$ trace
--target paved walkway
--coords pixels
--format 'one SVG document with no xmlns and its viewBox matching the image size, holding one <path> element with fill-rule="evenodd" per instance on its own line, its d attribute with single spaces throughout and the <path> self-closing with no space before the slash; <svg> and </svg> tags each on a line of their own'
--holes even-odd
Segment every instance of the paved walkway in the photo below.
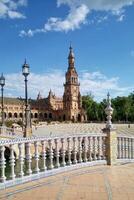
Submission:
<svg viewBox="0 0 134 200">
<path fill-rule="evenodd" d="M 33 134 L 37 136 L 54 136 L 71 135 L 93 133 L 102 133 L 102 130 L 106 125 L 102 123 L 68 123 L 69 124 L 64 123 L 56 124 L 57 123 L 53 124 L 45 125 L 45 124 L 41 126 L 36 129 L 33 126 Z M 114 124 L 114 126 L 117 130 L 117 134 L 128 135 L 133 135 L 134 137 L 134 124 L 131 124 L 129 129 L 128 124 Z"/>
<path fill-rule="evenodd" d="M 58 200 L 134 200 L 134 164 L 126 164 L 124 165 L 119 165 L 111 167 L 109 166 L 104 166 L 88 167 L 64 173 L 59 175 L 53 176 L 35 181 L 12 188 L 7 189 L 0 192 L 0 200 Z"/>
</svg>

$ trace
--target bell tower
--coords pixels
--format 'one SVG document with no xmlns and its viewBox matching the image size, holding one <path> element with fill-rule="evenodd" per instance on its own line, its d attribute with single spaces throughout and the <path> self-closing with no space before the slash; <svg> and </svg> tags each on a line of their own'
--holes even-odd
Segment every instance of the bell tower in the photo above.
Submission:
<svg viewBox="0 0 134 200">
<path fill-rule="evenodd" d="M 80 110 L 82 107 L 80 91 L 79 86 L 80 88 L 80 85 L 78 81 L 78 75 L 75 68 L 75 58 L 72 46 L 71 45 L 69 49 L 68 64 L 68 69 L 65 76 L 64 92 L 63 99 L 63 108 L 66 112 L 65 111 L 66 116 L 66 120 L 78 121 L 78 114 Z"/>
</svg>

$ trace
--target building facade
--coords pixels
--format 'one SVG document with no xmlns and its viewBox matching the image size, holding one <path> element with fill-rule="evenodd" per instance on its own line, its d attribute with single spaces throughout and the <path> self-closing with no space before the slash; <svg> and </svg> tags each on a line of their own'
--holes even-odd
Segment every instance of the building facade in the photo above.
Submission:
<svg viewBox="0 0 134 200">
<path fill-rule="evenodd" d="M 87 120 L 86 112 L 85 111 L 82 107 L 82 100 L 80 92 L 80 84 L 78 80 L 78 75 L 75 66 L 75 59 L 72 47 L 70 45 L 68 60 L 68 68 L 66 73 L 65 76 L 64 91 L 63 98 L 56 97 L 50 89 L 50 91 L 47 98 L 42 98 L 41 94 L 39 93 L 36 100 L 34 100 L 30 99 L 29 104 L 30 104 L 31 112 L 31 118 L 32 120 L 45 121 L 62 121 L 83 122 Z M 11 120 L 15 120 L 15 121 L 24 119 L 24 112 L 25 108 L 24 104 L 25 104 L 23 99 L 19 98 L 5 98 L 4 105 L 5 119 Z"/>
</svg>

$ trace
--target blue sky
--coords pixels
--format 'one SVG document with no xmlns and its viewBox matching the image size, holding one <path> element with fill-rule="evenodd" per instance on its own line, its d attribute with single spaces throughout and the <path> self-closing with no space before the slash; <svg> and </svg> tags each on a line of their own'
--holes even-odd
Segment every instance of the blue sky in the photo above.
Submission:
<svg viewBox="0 0 134 200">
<path fill-rule="evenodd" d="M 52 1 L 48 0 L 0 0 L 0 64 L 1 72 L 5 73 L 6 79 L 5 94 L 8 96 L 23 96 L 24 90 L 23 78 L 21 75 L 21 67 L 26 57 L 31 69 L 31 74 L 29 77 L 29 96 L 35 98 L 39 90 L 42 94 L 42 96 L 46 96 L 50 88 L 58 95 L 62 96 L 63 90 L 64 74 L 67 68 L 67 64 L 68 48 L 71 40 L 74 49 L 76 61 L 76 68 L 80 76 L 81 90 L 82 95 L 92 92 L 96 99 L 99 100 L 103 99 L 109 90 L 112 97 L 119 95 L 126 95 L 134 90 L 134 32 L 134 0 L 106 0 L 102 1 L 96 0 L 56 0 Z"/>
</svg>

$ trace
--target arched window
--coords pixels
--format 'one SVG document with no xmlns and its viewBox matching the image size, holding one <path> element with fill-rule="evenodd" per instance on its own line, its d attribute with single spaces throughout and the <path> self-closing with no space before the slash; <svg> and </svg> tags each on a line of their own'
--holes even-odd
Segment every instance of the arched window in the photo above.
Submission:
<svg viewBox="0 0 134 200">
<path fill-rule="evenodd" d="M 72 76 L 72 84 L 74 82 L 74 78 Z"/>
<path fill-rule="evenodd" d="M 78 114 L 78 121 L 81 122 L 81 116 L 82 115 Z"/>
<path fill-rule="evenodd" d="M 21 114 L 20 112 L 19 117 L 22 118 L 23 116 L 22 112 Z"/>
<path fill-rule="evenodd" d="M 47 113 L 44 113 L 44 117 L 46 120 L 47 116 Z"/>
<path fill-rule="evenodd" d="M 7 114 L 5 112 L 4 114 L 4 118 L 6 118 Z"/>
<path fill-rule="evenodd" d="M 52 113 L 49 113 L 49 119 L 52 119 Z"/>
<path fill-rule="evenodd" d="M 12 118 L 12 113 L 8 113 L 8 118 Z"/>
<path fill-rule="evenodd" d="M 63 121 L 67 120 L 66 119 L 66 115 L 64 113 L 63 117 Z"/>
<path fill-rule="evenodd" d="M 34 115 L 34 118 L 38 118 L 38 114 L 36 112 Z"/>
<path fill-rule="evenodd" d="M 14 113 L 14 117 L 17 118 L 18 117 L 17 113 Z"/>
<path fill-rule="evenodd" d="M 33 118 L 33 113 L 31 113 L 31 118 Z"/>
</svg>

